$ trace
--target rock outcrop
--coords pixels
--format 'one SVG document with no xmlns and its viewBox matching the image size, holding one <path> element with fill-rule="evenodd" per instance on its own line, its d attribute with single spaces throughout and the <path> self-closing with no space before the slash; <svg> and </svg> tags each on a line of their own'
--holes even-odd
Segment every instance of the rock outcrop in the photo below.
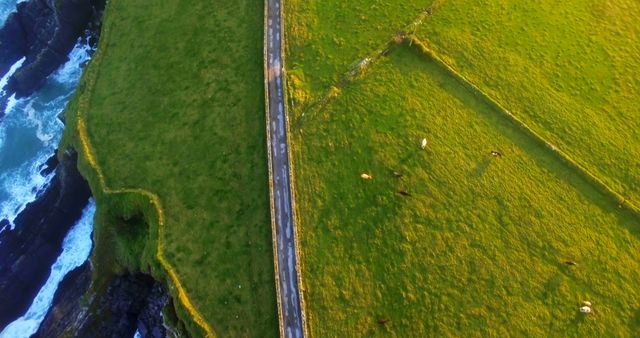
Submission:
<svg viewBox="0 0 640 338">
<path fill-rule="evenodd" d="M 99 20 L 104 6 L 104 0 L 30 0 L 17 4 L 17 11 L 11 14 L 7 19 L 4 26 L 0 30 L 0 77 L 5 75 L 12 65 L 24 57 L 25 61 L 22 65 L 9 79 L 0 98 L 0 117 L 2 117 L 7 98 L 14 94 L 19 98 L 28 96 L 43 85 L 47 77 L 68 60 L 68 55 L 78 40 L 86 30 L 91 28 L 97 33 Z"/>
<path fill-rule="evenodd" d="M 41 175 L 48 175 L 55 170 L 55 177 L 49 185 L 15 220 L 15 230 L 8 230 L 12 224 L 7 220 L 0 220 L 0 230 L 5 229 L 0 235 L 0 331 L 25 312 L 48 277 L 52 265 L 62 251 L 62 241 L 70 229 L 80 218 L 90 196 L 89 187 L 76 168 L 77 154 L 66 151 L 64 157 L 59 163 L 54 156 L 42 167 Z M 98 275 L 92 269 L 91 262 L 88 261 L 65 276 L 55 293 L 52 305 L 34 337 L 131 337 L 137 329 L 143 337 L 162 337 L 179 335 L 178 331 L 168 331 L 162 312 L 171 301 L 164 285 L 143 273 L 128 273 L 120 276 Z M 25 61 L 9 79 L 7 85 L 0 90 L 0 122 L 3 116 L 7 100 L 10 96 L 25 97 L 34 93 L 57 68 L 67 61 L 69 53 L 80 38 L 94 47 L 97 43 L 101 17 L 106 0 L 29 0 L 18 4 L 16 12 L 10 15 L 0 31 L 0 77 L 5 75 L 14 64 L 24 57 Z M 174 322 L 179 319 L 171 311 Z M 100 288 L 92 284 L 99 283 Z"/>
<path fill-rule="evenodd" d="M 15 220 L 15 230 L 5 230 L 0 237 L 0 305 L 0 330 L 25 312 L 50 274 L 50 268 L 62 251 L 62 242 L 68 232 L 81 216 L 91 194 L 87 183 L 76 168 L 77 154 L 65 151 L 64 159 L 56 168 L 55 176 L 45 191 L 40 194 L 34 202 L 28 204 Z"/>
<path fill-rule="evenodd" d="M 16 217 L 14 230 L 8 230 L 11 224 L 6 220 L 0 220 L 0 226 L 8 228 L 0 236 L 0 331 L 10 323 L 25 313 L 39 290 L 48 278 L 53 264 L 62 251 L 62 243 L 69 230 L 80 218 L 90 196 L 89 186 L 76 168 L 77 154 L 67 150 L 59 163 L 54 156 L 43 165 L 43 175 L 54 170 L 54 177 L 48 187 Z M 138 273 L 127 273 L 121 276 L 92 276 L 91 262 L 87 262 L 67 274 L 57 289 L 50 309 L 34 337 L 57 337 L 61 336 L 84 337 L 131 337 L 137 329 L 143 337 L 166 338 L 167 332 L 162 312 L 169 302 L 169 296 L 164 285 L 146 274 Z M 91 289 L 93 277 L 97 278 L 108 286 Z"/>
<path fill-rule="evenodd" d="M 167 336 L 162 311 L 169 301 L 169 297 L 164 286 L 147 275 L 139 273 L 133 274 L 126 274 L 113 278 L 107 287 L 105 293 L 100 295 L 90 294 L 86 295 L 86 301 L 83 306 L 80 297 L 87 292 L 92 293 L 90 288 L 91 270 L 89 261 L 67 275 L 60 285 L 54 297 L 53 305 L 48 312 L 39 329 L 31 338 L 58 337 L 62 336 L 81 337 L 102 337 L 109 338 L 132 337 L 137 329 L 143 337 L 163 338 Z"/>
<path fill-rule="evenodd" d="M 52 306 L 47 313 L 38 330 L 31 338 L 38 338 L 59 337 L 64 336 L 64 332 L 73 332 L 82 326 L 89 319 L 87 308 L 81 305 L 82 296 L 89 290 L 91 282 L 91 266 L 89 261 L 85 261 L 87 262 L 68 273 L 58 287 L 55 294 L 52 302 Z"/>
</svg>

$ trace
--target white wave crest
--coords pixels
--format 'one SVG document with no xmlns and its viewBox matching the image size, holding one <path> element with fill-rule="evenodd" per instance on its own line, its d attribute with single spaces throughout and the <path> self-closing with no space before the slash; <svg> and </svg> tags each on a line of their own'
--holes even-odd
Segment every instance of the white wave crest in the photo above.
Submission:
<svg viewBox="0 0 640 338">
<path fill-rule="evenodd" d="M 24 56 L 23 58 L 14 63 L 7 73 L 0 79 L 0 89 L 5 87 L 4 86 L 7 84 L 8 80 L 18 68 L 22 66 L 22 65 L 25 60 Z"/>
<path fill-rule="evenodd" d="M 11 224 L 10 229 L 14 229 L 15 226 L 13 222 L 18 214 L 25 208 L 28 203 L 35 200 L 39 191 L 43 190 L 50 182 L 54 176 L 52 172 L 44 178 L 40 173 L 41 163 L 45 163 L 49 155 L 43 154 L 37 161 L 24 163 L 17 169 L 0 175 L 0 190 L 4 190 L 6 194 L 13 197 L 0 204 L 0 219 L 5 219 L 10 220 Z"/>
<path fill-rule="evenodd" d="M 45 284 L 40 290 L 29 308 L 25 314 L 7 326 L 0 334 L 0 338 L 27 338 L 36 332 L 45 316 L 52 303 L 53 298 L 59 284 L 70 271 L 83 264 L 89 256 L 92 246 L 92 240 L 91 235 L 93 227 L 93 217 L 95 213 L 95 203 L 90 200 L 80 219 L 71 229 L 64 239 L 63 244 L 63 251 L 52 266 L 50 275 Z"/>
<path fill-rule="evenodd" d="M 89 45 L 78 43 L 70 53 L 69 56 L 69 61 L 67 62 L 53 74 L 53 79 L 58 82 L 62 83 L 66 83 L 74 87 L 75 87 L 82 74 L 83 66 L 90 58 L 92 49 Z"/>
<path fill-rule="evenodd" d="M 64 109 L 72 94 L 82 74 L 82 66 L 90 59 L 90 48 L 86 45 L 78 43 L 69 55 L 69 61 L 51 76 L 40 90 L 28 98 L 16 99 L 12 97 L 9 101 L 5 117 L 0 124 L 0 220 L 7 219 L 13 224 L 16 216 L 23 210 L 26 205 L 37 197 L 37 192 L 42 190 L 49 182 L 52 176 L 44 177 L 40 176 L 41 165 L 53 154 L 60 140 L 64 126 L 58 118 Z M 1 80 L 0 84 L 5 83 L 9 76 L 22 64 L 22 60 L 12 67 L 12 71 Z"/>
<path fill-rule="evenodd" d="M 17 2 L 18 3 L 23 1 L 9 0 L 0 0 L 0 26 L 4 25 L 4 24 L 6 20 L 9 15 L 10 14 L 15 11 Z"/>
</svg>

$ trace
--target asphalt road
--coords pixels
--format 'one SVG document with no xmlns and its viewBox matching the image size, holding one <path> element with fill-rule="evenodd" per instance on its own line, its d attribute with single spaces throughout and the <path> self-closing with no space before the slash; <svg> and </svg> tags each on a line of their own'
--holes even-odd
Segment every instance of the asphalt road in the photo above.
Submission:
<svg viewBox="0 0 640 338">
<path fill-rule="evenodd" d="M 290 168 L 287 138 L 287 122 L 284 102 L 283 85 L 282 33 L 280 0 L 268 0 L 267 7 L 267 31 L 265 37 L 267 56 L 267 93 L 269 102 L 268 127 L 270 132 L 269 143 L 270 161 L 273 205 L 272 216 L 275 220 L 276 238 L 276 254 L 278 262 L 278 283 L 280 302 L 281 306 L 280 311 L 281 334 L 285 337 L 304 337 L 303 318 L 298 280 L 295 227 L 292 211 L 292 197 L 290 179 Z"/>
</svg>

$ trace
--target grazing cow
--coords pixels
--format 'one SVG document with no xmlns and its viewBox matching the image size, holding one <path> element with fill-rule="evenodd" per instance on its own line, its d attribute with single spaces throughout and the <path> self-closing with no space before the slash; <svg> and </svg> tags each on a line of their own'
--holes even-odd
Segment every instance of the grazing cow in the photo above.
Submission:
<svg viewBox="0 0 640 338">
<path fill-rule="evenodd" d="M 490 152 L 491 156 L 496 157 L 502 157 L 502 154 L 499 152 L 495 150 L 493 150 Z"/>
<path fill-rule="evenodd" d="M 408 192 L 409 191 L 402 189 L 404 190 L 400 190 L 398 193 L 404 196 L 408 196 L 408 197 L 412 195 Z"/>
<path fill-rule="evenodd" d="M 580 312 L 584 314 L 589 314 L 593 311 L 592 310 L 589 306 L 583 306 L 580 308 Z"/>
<path fill-rule="evenodd" d="M 571 266 L 576 266 L 577 264 L 576 262 L 572 261 L 568 260 L 570 261 L 564 261 L 563 264 Z"/>
<path fill-rule="evenodd" d="M 421 142 L 421 148 L 424 149 L 425 149 L 428 143 L 426 138 L 423 138 Z"/>
<path fill-rule="evenodd" d="M 362 173 L 361 176 L 362 179 L 367 180 L 371 180 L 372 178 L 372 176 L 368 174 L 364 173 Z"/>
<path fill-rule="evenodd" d="M 399 178 L 403 177 L 403 174 L 402 173 L 397 171 L 393 171 L 392 174 L 393 172 L 394 177 Z"/>
<path fill-rule="evenodd" d="M 390 320 L 388 319 L 378 319 L 378 324 L 383 325 L 383 326 L 387 324 Z"/>
</svg>

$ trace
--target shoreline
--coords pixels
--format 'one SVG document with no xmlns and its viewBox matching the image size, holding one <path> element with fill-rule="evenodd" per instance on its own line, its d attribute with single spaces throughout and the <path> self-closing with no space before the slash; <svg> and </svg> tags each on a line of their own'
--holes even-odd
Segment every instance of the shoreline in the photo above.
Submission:
<svg viewBox="0 0 640 338">
<path fill-rule="evenodd" d="M 0 305 L 0 333 L 9 325 L 21 321 L 27 326 L 33 318 L 27 317 L 49 278 L 53 275 L 55 264 L 66 249 L 63 244 L 70 231 L 79 222 L 92 194 L 88 183 L 78 170 L 78 154 L 72 149 L 65 150 L 31 163 L 38 170 L 33 173 L 48 179 L 46 183 L 33 191 L 34 199 L 5 219 L 0 219 Z M 0 73 L 8 79 L 0 94 L 0 123 L 2 123 L 7 101 L 14 97 L 18 99 L 37 94 L 42 85 L 67 63 L 71 61 L 74 48 L 78 44 L 94 47 L 87 52 L 91 56 L 98 42 L 105 2 L 101 0 L 63 1 L 58 2 L 31 0 L 19 3 L 0 29 Z M 88 260 L 65 274 L 57 285 L 51 302 L 34 335 L 43 337 L 95 332 L 98 327 L 106 336 L 119 337 L 136 331 L 165 336 L 165 324 L 161 312 L 169 301 L 166 287 L 143 273 L 99 276 L 92 267 L 93 253 Z M 94 281 L 106 286 L 105 290 L 92 290 Z M 15 64 L 15 58 L 23 58 L 23 62 Z M 85 63 L 75 64 L 83 70 Z"/>
<path fill-rule="evenodd" d="M 3 305 L 0 309 L 0 328 L 3 328 L 26 312 L 34 298 L 50 274 L 52 265 L 62 251 L 62 242 L 69 230 L 79 219 L 91 195 L 88 184 L 76 169 L 77 153 L 65 152 L 62 160 L 55 170 L 55 175 L 48 187 L 16 217 L 14 229 L 3 232 L 0 242 L 0 301 Z"/>
</svg>

